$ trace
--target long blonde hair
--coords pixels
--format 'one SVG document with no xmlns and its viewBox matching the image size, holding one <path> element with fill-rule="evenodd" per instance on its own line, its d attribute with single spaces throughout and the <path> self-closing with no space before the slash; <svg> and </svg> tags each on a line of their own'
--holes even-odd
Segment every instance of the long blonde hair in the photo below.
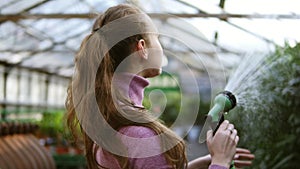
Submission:
<svg viewBox="0 0 300 169">
<path fill-rule="evenodd" d="M 102 147 L 113 146 L 121 143 L 119 139 L 102 139 L 98 146 L 95 146 L 94 142 L 82 128 L 79 132 L 78 125 L 82 125 L 77 116 L 87 116 L 88 112 L 95 111 L 91 108 L 91 101 L 85 96 L 89 95 L 87 82 L 90 81 L 85 74 L 93 71 L 96 72 L 95 83 L 92 90 L 94 90 L 98 107 L 104 119 L 113 129 L 117 130 L 122 127 L 131 125 L 144 126 L 150 128 L 158 134 L 164 133 L 166 137 L 160 137 L 162 147 L 174 144 L 175 146 L 165 151 L 164 155 L 168 163 L 175 169 L 179 169 L 186 168 L 187 164 L 187 160 L 185 150 L 185 143 L 169 129 L 157 120 L 149 113 L 145 109 L 132 107 L 131 115 L 147 120 L 147 123 L 140 123 L 132 121 L 122 116 L 114 105 L 111 88 L 113 75 L 116 69 L 125 57 L 130 55 L 133 51 L 133 45 L 140 39 L 147 39 L 147 35 L 141 34 L 131 36 L 119 42 L 110 49 L 107 53 L 103 54 L 101 52 L 105 51 L 107 46 L 100 40 L 97 31 L 107 24 L 115 20 L 129 15 L 142 13 L 139 9 L 130 5 L 121 4 L 110 8 L 103 14 L 98 17 L 94 23 L 93 30 L 83 41 L 75 59 L 75 73 L 69 86 L 66 100 L 67 116 L 67 124 L 76 141 L 82 140 L 84 144 L 85 154 L 87 160 L 88 168 L 91 169 L 104 168 L 103 166 L 99 166 L 96 161 L 96 153 L 99 146 Z M 118 161 L 121 168 L 128 168 L 128 158 L 111 153 Z M 80 102 L 84 102 L 84 109 L 77 109 L 73 99 L 78 96 L 81 98 L 76 98 Z M 106 132 L 108 137 L 115 138 L 112 134 L 107 132 L 107 126 L 103 125 L 98 132 Z M 95 59 L 101 59 L 100 65 L 95 64 Z M 74 91 L 76 91 L 76 96 L 74 96 Z M 100 125 L 104 122 L 99 121 Z M 94 117 L 87 117 L 88 119 Z"/>
</svg>

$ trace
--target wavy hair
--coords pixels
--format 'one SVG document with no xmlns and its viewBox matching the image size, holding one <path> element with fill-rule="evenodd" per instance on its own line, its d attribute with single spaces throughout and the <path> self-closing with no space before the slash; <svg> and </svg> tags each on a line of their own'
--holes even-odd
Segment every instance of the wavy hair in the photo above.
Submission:
<svg viewBox="0 0 300 169">
<path fill-rule="evenodd" d="M 67 124 L 76 142 L 83 141 L 88 168 L 90 169 L 105 168 L 97 163 L 96 158 L 96 153 L 99 147 L 103 148 L 108 146 L 113 147 L 122 143 L 119 139 L 101 139 L 100 137 L 101 142 L 95 146 L 94 140 L 92 140 L 83 128 L 80 118 L 84 117 L 88 120 L 94 117 L 85 117 L 90 116 L 88 112 L 94 111 L 91 107 L 92 102 L 88 97 L 93 89 L 98 106 L 104 121 L 114 129 L 118 131 L 121 127 L 133 125 L 144 126 L 152 129 L 158 135 L 163 133 L 166 137 L 160 137 L 161 147 L 172 145 L 176 145 L 163 153 L 168 163 L 175 169 L 179 169 L 186 168 L 187 164 L 187 160 L 185 150 L 185 144 L 179 137 L 155 118 L 143 108 L 137 108 L 131 105 L 131 116 L 146 120 L 148 123 L 140 123 L 132 121 L 122 116 L 114 104 L 111 87 L 112 87 L 112 80 L 115 70 L 122 61 L 133 52 L 133 48 L 139 39 L 145 39 L 146 43 L 149 39 L 146 34 L 140 34 L 129 37 L 119 42 L 110 49 L 106 54 L 102 51 L 106 51 L 107 45 L 101 41 L 100 37 L 97 31 L 107 24 L 117 19 L 133 14 L 138 14 L 142 13 L 139 9 L 130 5 L 122 4 L 110 8 L 103 14 L 99 15 L 93 26 L 93 30 L 83 41 L 75 58 L 75 72 L 67 92 L 66 106 L 67 110 L 66 117 Z M 118 161 L 121 168 L 129 168 L 128 158 L 111 153 Z M 98 132 L 104 133 L 109 137 L 114 138 L 115 136 L 107 131 L 107 127 L 104 122 L 99 121 L 100 127 Z M 85 75 L 90 72 L 96 72 L 95 83 L 91 88 L 87 83 L 91 80 Z M 84 105 L 82 109 L 76 109 L 78 103 Z M 95 59 L 101 60 L 100 65 L 96 64 Z M 128 100 L 128 105 L 132 104 Z M 79 126 L 81 130 L 78 130 L 78 124 Z M 75 90 L 76 96 L 73 95 Z M 73 102 L 75 98 L 77 101 Z"/>
</svg>

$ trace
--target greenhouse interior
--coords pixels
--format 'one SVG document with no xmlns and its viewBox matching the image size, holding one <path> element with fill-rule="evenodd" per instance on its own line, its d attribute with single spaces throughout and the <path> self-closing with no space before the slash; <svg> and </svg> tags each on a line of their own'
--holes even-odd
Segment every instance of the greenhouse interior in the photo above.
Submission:
<svg viewBox="0 0 300 169">
<path fill-rule="evenodd" d="M 67 115 L 66 102 L 68 88 L 75 76 L 75 58 L 83 41 L 93 30 L 93 25 L 97 17 L 111 7 L 121 4 L 129 4 L 136 7 L 148 15 L 157 29 L 159 40 L 163 50 L 162 71 L 159 76 L 148 78 L 149 84 L 144 91 L 143 107 L 154 113 L 155 117 L 185 141 L 187 158 L 189 161 L 208 154 L 209 150 L 206 143 L 199 142 L 200 135 L 205 129 L 206 122 L 215 103 L 214 97 L 224 91 L 228 91 L 234 95 L 237 105 L 230 110 L 220 109 L 218 115 L 228 120 L 238 130 L 239 140 L 238 146 L 249 150 L 256 156 L 251 165 L 244 168 L 267 169 L 299 169 L 300 153 L 300 112 L 300 2 L 293 0 L 276 0 L 270 1 L 246 0 L 102 0 L 0 0 L 0 150 L 0 169 L 82 169 L 89 168 L 83 141 L 76 144 L 66 123 Z"/>
</svg>

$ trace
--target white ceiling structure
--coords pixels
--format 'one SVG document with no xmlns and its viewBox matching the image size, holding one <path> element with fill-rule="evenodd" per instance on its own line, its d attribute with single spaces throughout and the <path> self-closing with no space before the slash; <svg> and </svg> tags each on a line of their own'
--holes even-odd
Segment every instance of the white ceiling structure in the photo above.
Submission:
<svg viewBox="0 0 300 169">
<path fill-rule="evenodd" d="M 203 65 L 214 69 L 218 69 L 215 63 L 218 58 L 228 69 L 239 63 L 245 54 L 258 52 L 265 53 L 274 50 L 275 46 L 294 45 L 300 42 L 300 1 L 293 0 L 181 0 L 78 0 L 0 0 L 0 64 L 26 68 L 47 72 L 55 75 L 71 77 L 73 70 L 73 58 L 83 38 L 89 34 L 96 13 L 101 13 L 111 6 L 121 3 L 130 3 L 139 7 L 152 17 L 162 36 L 160 40 L 165 50 L 174 53 L 183 57 L 184 62 L 196 69 L 203 70 Z M 203 60 L 203 64 L 199 64 L 199 59 Z"/>
</svg>

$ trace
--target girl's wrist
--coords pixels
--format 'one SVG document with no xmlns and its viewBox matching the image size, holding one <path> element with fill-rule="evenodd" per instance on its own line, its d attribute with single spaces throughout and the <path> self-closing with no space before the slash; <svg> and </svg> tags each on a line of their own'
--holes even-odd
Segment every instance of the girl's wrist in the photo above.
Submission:
<svg viewBox="0 0 300 169">
<path fill-rule="evenodd" d="M 213 164 L 209 166 L 209 169 L 229 169 L 226 167 L 222 166 L 214 164 Z"/>
<path fill-rule="evenodd" d="M 222 166 L 228 169 L 229 168 L 231 163 L 229 162 L 225 162 L 224 160 L 212 159 L 211 164 L 212 165 L 217 165 Z"/>
</svg>

